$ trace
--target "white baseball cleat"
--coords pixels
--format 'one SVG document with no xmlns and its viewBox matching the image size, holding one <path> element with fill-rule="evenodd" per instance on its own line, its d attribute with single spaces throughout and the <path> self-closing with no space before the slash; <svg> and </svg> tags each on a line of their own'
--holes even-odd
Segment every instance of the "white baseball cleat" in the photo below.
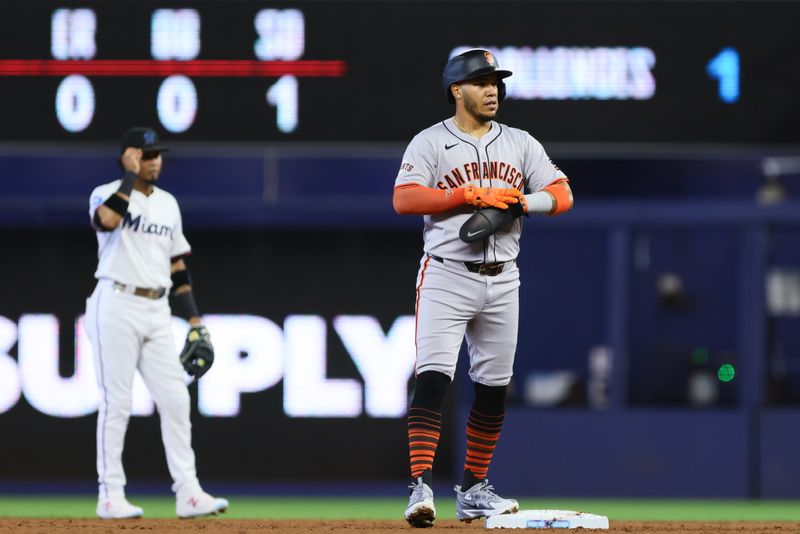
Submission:
<svg viewBox="0 0 800 534">
<path fill-rule="evenodd" d="M 206 516 L 225 512 L 229 506 L 229 502 L 225 499 L 220 498 L 216 498 L 201 490 L 191 493 L 176 495 L 176 513 L 179 518 L 190 518 Z"/>
<path fill-rule="evenodd" d="M 420 477 L 417 481 L 409 486 L 412 491 L 409 498 L 409 504 L 404 514 L 405 519 L 412 527 L 421 528 L 428 528 L 433 526 L 436 512 L 433 500 L 433 493 L 431 489 Z"/>
<path fill-rule="evenodd" d="M 494 493 L 494 488 L 485 479 L 465 491 L 459 486 L 455 486 L 456 496 L 456 515 L 457 519 L 468 523 L 475 519 L 503 514 L 517 513 L 519 509 L 518 501 L 511 499 L 505 499 Z"/>
<path fill-rule="evenodd" d="M 130 503 L 123 497 L 114 497 L 105 499 L 98 500 L 96 511 L 96 515 L 102 519 L 122 519 L 139 518 L 143 516 L 143 509 Z"/>
</svg>

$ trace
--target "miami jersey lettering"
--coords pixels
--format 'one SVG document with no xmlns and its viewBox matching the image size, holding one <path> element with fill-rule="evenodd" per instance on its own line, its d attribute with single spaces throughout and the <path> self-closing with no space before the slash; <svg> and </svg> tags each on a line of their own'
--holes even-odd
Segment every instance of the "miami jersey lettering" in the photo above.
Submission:
<svg viewBox="0 0 800 534">
<path fill-rule="evenodd" d="M 155 186 L 149 197 L 137 190 L 132 191 L 128 210 L 119 225 L 112 231 L 97 231 L 98 247 L 98 267 L 94 277 L 104 278 L 139 287 L 171 287 L 170 267 L 172 258 L 190 253 L 191 248 L 182 231 L 182 222 L 179 207 L 173 195 Z M 94 215 L 94 210 L 119 189 L 120 180 L 97 187 L 90 197 L 90 220 Z"/>
</svg>

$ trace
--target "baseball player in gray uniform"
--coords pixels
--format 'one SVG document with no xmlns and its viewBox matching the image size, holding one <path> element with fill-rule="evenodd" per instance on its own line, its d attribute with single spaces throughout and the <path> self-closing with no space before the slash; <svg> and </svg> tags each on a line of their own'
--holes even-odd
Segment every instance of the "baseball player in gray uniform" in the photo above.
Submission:
<svg viewBox="0 0 800 534">
<path fill-rule="evenodd" d="M 99 495 L 96 512 L 99 517 L 109 519 L 141 517 L 144 511 L 126 500 L 124 489 L 126 479 L 122 464 L 123 443 L 130 415 L 134 374 L 138 370 L 153 397 L 159 413 L 163 444 L 176 498 L 176 512 L 179 517 L 194 517 L 218 513 L 227 509 L 228 502 L 203 492 L 196 475 L 194 451 L 191 446 L 190 399 L 184 377 L 184 369 L 197 378 L 205 372 L 214 358 L 210 349 L 198 368 L 190 359 L 181 363 L 175 349 L 171 325 L 171 311 L 188 320 L 190 325 L 187 347 L 204 340 L 209 350 L 208 334 L 201 322 L 191 289 L 191 282 L 184 259 L 192 250 L 182 231 L 181 215 L 175 197 L 155 185 L 163 168 L 161 153 L 169 149 L 161 144 L 154 129 L 140 127 L 128 130 L 122 138 L 120 162 L 125 171 L 124 177 L 96 188 L 91 194 L 89 212 L 99 245 L 96 289 L 87 301 L 85 322 L 96 363 L 97 379 L 101 398 L 97 426 L 97 462 Z"/>
<path fill-rule="evenodd" d="M 424 215 L 424 249 L 416 285 L 416 381 L 408 415 L 408 437 L 410 456 L 411 492 L 405 518 L 414 527 L 431 527 L 436 517 L 431 485 L 433 465 L 441 427 L 441 404 L 454 375 L 460 347 L 466 336 L 470 364 L 469 373 L 476 395 L 466 427 L 467 449 L 462 482 L 455 487 L 457 519 L 464 521 L 518 511 L 518 501 L 499 497 L 488 482 L 487 474 L 504 419 L 506 390 L 511 378 L 517 338 L 519 272 L 516 262 L 523 220 L 512 216 L 509 223 L 470 243 L 459 237 L 460 229 L 478 209 L 514 210 L 516 214 L 560 214 L 572 208 L 572 195 L 564 174 L 550 161 L 541 144 L 526 132 L 493 121 L 505 93 L 504 79 L 513 73 L 500 69 L 492 52 L 478 49 L 469 51 L 449 59 L 443 72 L 443 88 L 450 103 L 455 105 L 455 115 L 418 133 L 407 147 L 395 184 L 393 201 L 396 213 Z"/>
</svg>

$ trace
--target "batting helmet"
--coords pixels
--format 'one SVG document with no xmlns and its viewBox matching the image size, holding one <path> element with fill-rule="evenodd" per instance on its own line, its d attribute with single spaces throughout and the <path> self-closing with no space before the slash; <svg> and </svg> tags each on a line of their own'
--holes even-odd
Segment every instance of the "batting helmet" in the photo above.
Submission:
<svg viewBox="0 0 800 534">
<path fill-rule="evenodd" d="M 502 79 L 511 76 L 513 72 L 506 70 L 500 70 L 496 58 L 490 51 L 482 49 L 474 49 L 455 56 L 449 60 L 445 66 L 442 77 L 443 86 L 450 104 L 454 104 L 455 100 L 450 90 L 450 86 L 455 83 L 489 74 L 498 74 L 498 100 L 504 100 L 506 93 L 506 88 Z"/>
</svg>

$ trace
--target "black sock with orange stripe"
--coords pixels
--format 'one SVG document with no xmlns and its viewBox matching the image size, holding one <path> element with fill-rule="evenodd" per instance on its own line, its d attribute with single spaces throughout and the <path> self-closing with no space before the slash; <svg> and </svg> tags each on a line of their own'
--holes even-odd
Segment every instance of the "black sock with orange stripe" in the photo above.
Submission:
<svg viewBox="0 0 800 534">
<path fill-rule="evenodd" d="M 465 491 L 486 478 L 496 444 L 499 439 L 504 419 L 505 410 L 506 386 L 487 386 L 475 383 L 475 398 L 466 427 L 467 441 L 467 450 L 461 489 Z"/>
<path fill-rule="evenodd" d="M 441 430 L 441 413 L 419 408 L 411 407 L 408 413 L 408 433 L 411 475 L 415 481 L 421 476 L 423 481 L 430 486 L 432 482 L 432 469 Z"/>
<path fill-rule="evenodd" d="M 441 432 L 441 417 L 440 408 L 450 381 L 448 376 L 438 372 L 429 371 L 421 373 L 417 376 L 415 388 L 408 414 L 408 434 L 411 478 L 414 483 L 420 476 L 426 484 L 431 485 L 433 463 Z"/>
</svg>

